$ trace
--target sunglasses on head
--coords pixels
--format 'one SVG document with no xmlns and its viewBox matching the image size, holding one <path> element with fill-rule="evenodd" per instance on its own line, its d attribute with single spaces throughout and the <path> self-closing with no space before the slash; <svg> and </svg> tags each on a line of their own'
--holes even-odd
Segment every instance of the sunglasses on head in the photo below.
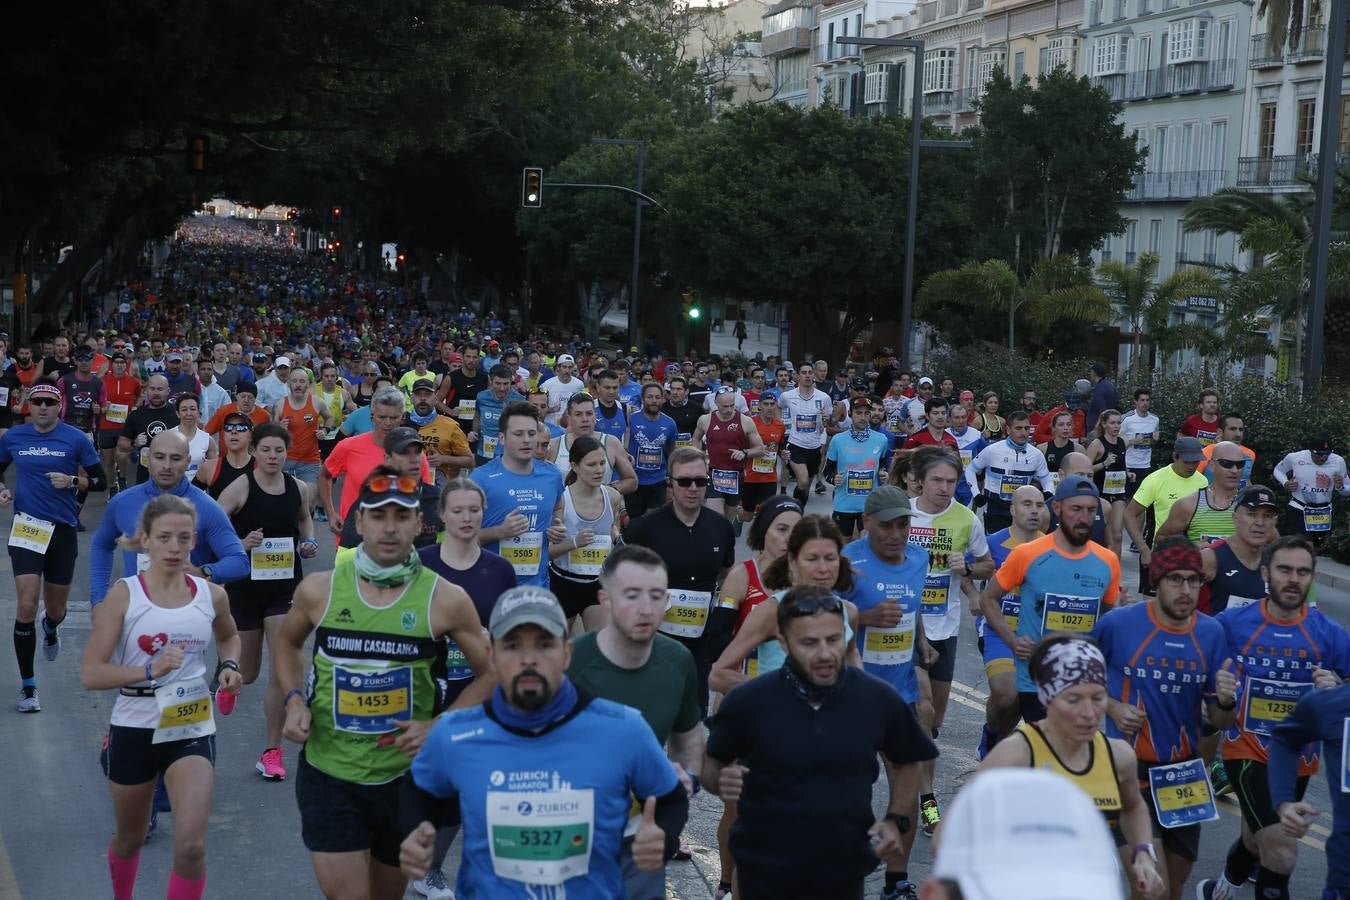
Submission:
<svg viewBox="0 0 1350 900">
<path fill-rule="evenodd" d="M 1245 464 L 1245 459 L 1215 459 L 1214 462 L 1220 466 L 1229 469 L 1237 469 L 1242 468 Z"/>
<path fill-rule="evenodd" d="M 670 479 L 680 487 L 687 488 L 695 486 L 703 488 L 707 487 L 711 482 L 710 478 L 706 476 L 684 476 L 682 477 L 674 477 Z"/>
<path fill-rule="evenodd" d="M 244 422 L 230 422 L 223 425 L 223 430 L 228 433 L 245 433 L 252 431 L 252 425 Z"/>
<path fill-rule="evenodd" d="M 60 401 L 47 397 L 43 397 L 41 398 L 36 398 L 29 401 L 30 406 L 58 406 Z"/>
<path fill-rule="evenodd" d="M 787 617 L 792 618 L 810 616 L 820 612 L 833 613 L 841 613 L 843 608 L 839 598 L 832 595 L 785 602 L 783 608 Z"/>
<path fill-rule="evenodd" d="M 392 493 L 419 494 L 419 483 L 417 478 L 410 476 L 377 475 L 371 478 L 363 488 L 364 492 L 377 494 Z"/>
</svg>

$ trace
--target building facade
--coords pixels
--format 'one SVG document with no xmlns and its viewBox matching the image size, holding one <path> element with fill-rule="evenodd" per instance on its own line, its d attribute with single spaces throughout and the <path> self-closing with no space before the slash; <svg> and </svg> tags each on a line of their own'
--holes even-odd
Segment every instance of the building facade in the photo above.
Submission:
<svg viewBox="0 0 1350 900">
<path fill-rule="evenodd" d="M 771 95 L 774 100 L 798 107 L 809 108 L 814 105 L 814 56 L 815 6 L 812 0 L 782 0 L 766 11 L 762 18 L 761 46 L 771 83 Z"/>
</svg>

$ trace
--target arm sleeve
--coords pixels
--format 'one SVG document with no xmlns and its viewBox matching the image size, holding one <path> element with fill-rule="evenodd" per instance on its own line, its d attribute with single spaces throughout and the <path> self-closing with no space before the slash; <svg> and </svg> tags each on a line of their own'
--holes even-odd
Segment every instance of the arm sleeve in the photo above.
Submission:
<svg viewBox="0 0 1350 900">
<path fill-rule="evenodd" d="M 1268 747 L 1268 779 L 1272 807 L 1277 810 L 1281 803 L 1294 801 L 1301 751 L 1304 745 L 1318 739 L 1319 699 L 1315 692 L 1304 697 L 1285 720 L 1279 723 L 1272 729 Z M 1339 764 L 1339 760 L 1327 760 L 1326 764 Z"/>
<path fill-rule="evenodd" d="M 103 600 L 109 587 L 114 556 L 119 530 L 116 519 L 118 506 L 114 502 L 110 502 L 91 540 L 89 578 L 91 608 Z"/>
<path fill-rule="evenodd" d="M 204 513 L 201 527 L 206 545 L 216 561 L 212 563 L 213 581 L 222 584 L 247 577 L 250 570 L 249 559 L 235 530 L 223 511 L 212 501 L 205 511 L 199 508 L 199 513 Z"/>
</svg>

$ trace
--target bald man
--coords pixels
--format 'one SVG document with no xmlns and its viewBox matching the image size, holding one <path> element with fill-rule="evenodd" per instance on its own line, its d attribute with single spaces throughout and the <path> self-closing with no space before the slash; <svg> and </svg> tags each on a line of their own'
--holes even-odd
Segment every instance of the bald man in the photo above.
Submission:
<svg viewBox="0 0 1350 900">
<path fill-rule="evenodd" d="M 119 538 L 135 538 L 143 508 L 157 495 L 169 493 L 188 499 L 197 511 L 197 539 L 186 571 L 217 583 L 223 583 L 247 577 L 250 570 L 248 557 L 226 514 L 205 492 L 194 486 L 185 478 L 190 454 L 187 439 L 178 430 L 166 430 L 157 434 L 146 446 L 149 480 L 119 493 L 112 499 L 91 541 L 90 584 L 90 604 L 95 607 L 105 596 L 111 581 L 114 551 L 122 549 L 122 577 L 134 575 L 149 565 L 145 554 L 117 546 Z"/>
<path fill-rule="evenodd" d="M 1208 469 L 1211 480 L 1209 486 L 1176 501 L 1165 520 L 1157 529 L 1155 541 L 1174 535 L 1183 534 L 1203 549 L 1218 540 L 1233 535 L 1236 529 L 1233 517 L 1233 502 L 1242 482 L 1247 464 L 1247 457 L 1240 445 L 1231 441 L 1220 441 L 1210 448 Z"/>
<path fill-rule="evenodd" d="M 118 438 L 115 454 L 118 472 L 123 470 L 125 462 L 133 452 L 137 454 L 137 460 L 135 481 L 138 485 L 145 482 L 149 476 L 147 465 L 149 457 L 149 445 L 152 439 L 162 432 L 176 428 L 179 424 L 179 418 L 175 407 L 168 402 L 170 391 L 169 383 L 165 375 L 157 374 L 148 378 L 144 391 L 145 404 L 130 412 Z"/>
</svg>

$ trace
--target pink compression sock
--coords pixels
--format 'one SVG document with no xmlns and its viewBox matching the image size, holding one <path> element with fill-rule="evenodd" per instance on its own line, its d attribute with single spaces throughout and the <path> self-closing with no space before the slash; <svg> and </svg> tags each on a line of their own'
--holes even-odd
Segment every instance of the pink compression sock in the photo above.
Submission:
<svg viewBox="0 0 1350 900">
<path fill-rule="evenodd" d="M 205 874 L 198 880 L 186 880 L 171 871 L 165 900 L 201 900 L 203 895 L 206 882 Z"/>
<path fill-rule="evenodd" d="M 134 884 L 136 878 L 140 856 L 139 852 L 129 858 L 122 858 L 115 855 L 110 844 L 107 853 L 107 857 L 114 894 L 114 900 L 132 900 Z"/>
</svg>

